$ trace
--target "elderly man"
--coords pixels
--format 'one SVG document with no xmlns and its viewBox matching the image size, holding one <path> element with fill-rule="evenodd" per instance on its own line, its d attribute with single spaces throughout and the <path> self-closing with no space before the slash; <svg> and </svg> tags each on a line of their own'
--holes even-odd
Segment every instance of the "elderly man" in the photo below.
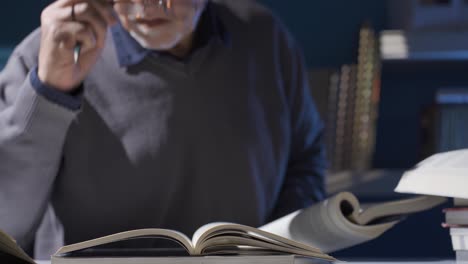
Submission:
<svg viewBox="0 0 468 264">
<path fill-rule="evenodd" d="M 16 48 L 0 77 L 0 227 L 12 235 L 23 245 L 31 242 L 50 201 L 63 227 L 66 244 L 126 230 L 153 227 L 170 228 L 190 234 L 201 225 L 214 221 L 227 221 L 257 226 L 324 198 L 323 181 L 325 161 L 321 122 L 310 96 L 301 53 L 281 23 L 266 9 L 253 2 L 245 0 L 208 1 L 204 0 L 141 1 L 58 0 L 44 10 L 41 17 L 41 28 L 30 35 Z"/>
</svg>

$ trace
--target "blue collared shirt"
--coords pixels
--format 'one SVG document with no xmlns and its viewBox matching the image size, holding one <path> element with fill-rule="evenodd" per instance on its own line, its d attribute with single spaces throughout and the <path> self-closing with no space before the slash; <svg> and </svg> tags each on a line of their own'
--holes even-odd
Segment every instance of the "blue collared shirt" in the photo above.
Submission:
<svg viewBox="0 0 468 264">
<path fill-rule="evenodd" d="M 167 56 L 177 60 L 182 60 L 173 56 L 166 52 L 157 51 L 144 48 L 133 38 L 119 21 L 116 25 L 112 26 L 109 30 L 114 42 L 120 67 L 126 67 L 140 63 L 143 60 L 151 53 L 161 56 Z M 202 15 L 197 29 L 195 35 L 192 51 L 193 51 L 207 44 L 211 39 L 215 38 L 225 44 L 229 45 L 229 37 L 222 24 L 214 11 L 210 3 L 208 3 Z M 38 67 L 36 66 L 32 71 L 30 75 L 30 81 L 34 90 L 46 98 L 62 106 L 74 111 L 79 110 L 81 106 L 82 92 L 82 86 L 77 89 L 72 93 L 64 93 L 45 84 L 38 78 Z"/>
</svg>

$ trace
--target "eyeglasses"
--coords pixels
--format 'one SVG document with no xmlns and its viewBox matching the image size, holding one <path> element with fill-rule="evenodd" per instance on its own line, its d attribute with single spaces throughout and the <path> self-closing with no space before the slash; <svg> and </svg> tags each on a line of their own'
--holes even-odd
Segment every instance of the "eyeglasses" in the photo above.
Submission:
<svg viewBox="0 0 468 264">
<path fill-rule="evenodd" d="M 123 15 L 131 19 L 136 19 L 143 18 L 146 14 L 156 10 L 163 10 L 165 14 L 176 18 L 183 17 L 190 12 L 197 8 L 201 6 L 205 0 L 113 0 L 111 2 L 118 13 Z"/>
<path fill-rule="evenodd" d="M 116 11 L 132 20 L 144 18 L 146 14 L 157 10 L 162 9 L 166 15 L 177 18 L 185 18 L 186 15 L 201 7 L 207 0 L 108 0 L 108 3 L 113 6 Z M 78 62 L 81 50 L 81 43 L 76 43 L 74 50 L 74 63 L 77 64 Z"/>
</svg>

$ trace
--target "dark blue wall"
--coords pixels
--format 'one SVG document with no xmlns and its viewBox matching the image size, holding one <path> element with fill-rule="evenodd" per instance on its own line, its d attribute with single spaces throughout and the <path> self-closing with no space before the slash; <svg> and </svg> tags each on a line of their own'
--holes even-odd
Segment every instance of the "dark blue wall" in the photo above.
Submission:
<svg viewBox="0 0 468 264">
<path fill-rule="evenodd" d="M 384 1 L 366 0 L 352 1 L 344 0 L 261 0 L 270 7 L 283 19 L 304 49 L 307 61 L 310 67 L 338 67 L 344 63 L 350 63 L 356 60 L 358 37 L 359 29 L 363 22 L 369 20 L 376 28 L 381 29 L 385 26 L 386 18 Z M 50 0 L 18 0 L 14 1 L 4 1 L 1 8 L 2 14 L 0 18 L 1 31 L 0 38 L 0 46 L 13 46 L 19 42 L 31 31 L 39 25 L 41 11 Z"/>
<path fill-rule="evenodd" d="M 0 46 L 13 46 L 19 42 L 30 32 L 40 24 L 40 15 L 41 11 L 47 4 L 51 0 L 16 0 L 14 1 L 2 1 L 2 5 L 0 7 L 1 14 L 0 19 Z"/>
<path fill-rule="evenodd" d="M 386 26 L 386 12 L 385 1 L 367 0 L 352 1 L 346 0 L 262 0 L 270 7 L 281 16 L 304 49 L 307 60 L 310 67 L 338 67 L 342 64 L 356 62 L 358 42 L 358 35 L 360 27 L 365 21 L 370 21 L 375 28 L 382 29 Z"/>
</svg>

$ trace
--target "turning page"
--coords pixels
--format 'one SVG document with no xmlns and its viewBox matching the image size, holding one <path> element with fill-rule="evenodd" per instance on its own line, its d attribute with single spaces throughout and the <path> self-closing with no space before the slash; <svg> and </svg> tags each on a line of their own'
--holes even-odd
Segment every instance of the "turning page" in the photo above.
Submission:
<svg viewBox="0 0 468 264">
<path fill-rule="evenodd" d="M 322 251 L 327 253 L 353 246 L 376 238 L 391 228 L 401 220 L 408 214 L 418 212 L 432 208 L 446 201 L 446 199 L 441 197 L 436 197 L 424 196 L 377 204 L 363 211 L 358 200 L 352 193 L 346 192 L 342 192 L 324 201 L 302 210 L 297 211 L 262 227 L 260 229 L 277 234 L 284 237 L 320 248 Z"/>
<path fill-rule="evenodd" d="M 466 187 L 468 184 L 468 149 L 463 150 L 453 151 L 437 154 L 432 156 L 419 163 L 414 169 L 406 172 L 403 176 L 395 190 L 396 192 L 407 193 L 422 194 L 438 196 L 468 199 L 468 193 Z"/>
</svg>

